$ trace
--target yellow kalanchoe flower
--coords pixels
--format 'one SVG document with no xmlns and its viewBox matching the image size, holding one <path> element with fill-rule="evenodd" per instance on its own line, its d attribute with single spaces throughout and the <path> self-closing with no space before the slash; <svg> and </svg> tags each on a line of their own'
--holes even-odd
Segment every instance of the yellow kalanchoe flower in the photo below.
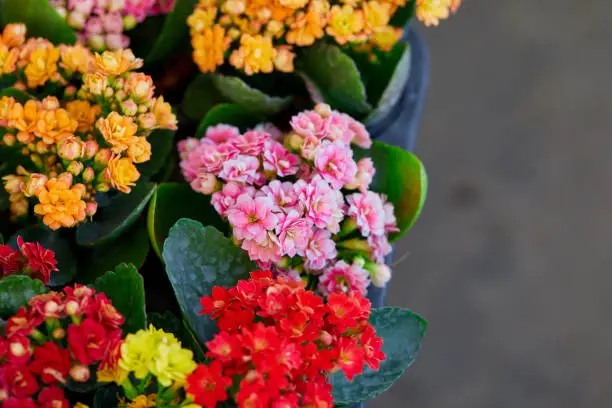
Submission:
<svg viewBox="0 0 612 408">
<path fill-rule="evenodd" d="M 55 48 L 51 43 L 45 43 L 45 46 L 36 47 L 29 57 L 29 61 L 25 69 L 25 73 L 28 87 L 33 88 L 43 85 L 48 81 L 55 77 L 57 73 L 57 65 L 60 55 L 59 49 Z"/>
<path fill-rule="evenodd" d="M 439 24 L 439 20 L 446 19 L 459 8 L 462 0 L 416 0 L 416 15 L 418 19 L 428 26 L 436 26 Z"/>
<path fill-rule="evenodd" d="M 226 37 L 225 29 L 219 25 L 214 25 L 213 27 L 205 28 L 201 33 L 194 36 L 192 40 L 192 44 L 194 49 L 194 60 L 202 72 L 214 72 L 218 66 L 222 64 L 224 60 L 224 54 L 229 47 L 230 39 Z"/>
<path fill-rule="evenodd" d="M 109 159 L 108 166 L 106 169 L 105 176 L 112 187 L 124 193 L 130 193 L 132 187 L 136 185 L 136 181 L 140 178 L 140 174 L 130 158 L 122 158 L 119 154 Z"/>
</svg>

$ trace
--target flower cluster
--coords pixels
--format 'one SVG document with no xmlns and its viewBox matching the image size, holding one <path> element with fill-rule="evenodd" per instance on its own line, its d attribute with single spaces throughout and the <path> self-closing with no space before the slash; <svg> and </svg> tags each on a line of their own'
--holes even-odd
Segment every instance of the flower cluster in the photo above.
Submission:
<svg viewBox="0 0 612 408">
<path fill-rule="evenodd" d="M 123 32 L 131 29 L 147 17 L 168 13 L 174 8 L 174 0 L 49 0 L 59 14 L 66 19 L 67 23 L 78 32 L 79 41 L 95 50 L 101 51 L 105 49 L 123 49 L 129 47 L 129 39 Z"/>
<path fill-rule="evenodd" d="M 150 326 L 149 330 L 141 330 L 134 334 L 129 334 L 121 343 L 116 346 L 113 358 L 98 371 L 97 378 L 99 382 L 115 382 L 122 387 L 127 398 L 119 407 L 134 407 L 177 406 L 192 408 L 198 408 L 198 406 L 190 403 L 183 390 L 187 376 L 195 370 L 196 364 L 193 359 L 193 354 L 190 350 L 182 348 L 181 344 L 174 335 Z M 130 376 L 137 380 L 137 384 L 133 383 Z"/>
<path fill-rule="evenodd" d="M 25 25 L 8 25 L 4 30 L 0 44 L 0 69 L 17 77 L 16 89 L 39 91 L 44 85 L 43 92 L 50 85 L 64 90 L 63 97 L 47 96 L 41 100 L 30 98 L 24 102 L 8 96 L 0 97 L 0 127 L 3 132 L 0 148 L 8 148 L 21 155 L 28 164 L 15 166 L 15 173 L 3 177 L 5 191 L 9 193 L 13 218 L 20 218 L 28 213 L 30 200 L 35 200 L 34 213 L 42 218 L 44 223 L 52 229 L 75 226 L 96 213 L 97 205 L 93 194 L 107 192 L 112 188 L 128 194 L 141 175 L 135 165 L 150 160 L 151 147 L 146 137 L 155 129 L 176 129 L 176 119 L 169 104 L 162 97 L 154 98 L 154 84 L 149 76 L 133 71 L 143 65 L 129 50 L 93 54 L 81 45 L 56 47 L 45 39 L 35 38 L 24 41 Z"/>
<path fill-rule="evenodd" d="M 291 132 L 276 137 L 263 129 L 250 130 L 243 134 L 233 126 L 219 125 L 208 129 L 204 138 L 183 140 L 179 145 L 183 175 L 195 191 L 212 195 L 212 203 L 218 213 L 231 224 L 235 241 L 262 267 L 299 279 L 300 273 L 318 277 L 318 290 L 324 294 L 353 291 L 364 294 L 370 282 L 382 287 L 390 277 L 390 271 L 383 259 L 391 250 L 387 234 L 397 230 L 393 207 L 383 196 L 368 189 L 375 172 L 371 158 L 354 161 L 351 143 L 367 148 L 372 142 L 364 126 L 347 115 L 333 111 L 326 105 L 320 104 L 313 110 L 301 113 L 291 119 Z"/>
<path fill-rule="evenodd" d="M 4 336 L 0 338 L 0 404 L 4 407 L 51 407 L 66 408 L 70 406 L 64 395 L 63 387 L 69 382 L 82 383 L 89 381 L 91 374 L 96 372 L 100 364 L 112 357 L 113 346 L 121 339 L 121 327 L 125 319 L 113 306 L 106 296 L 84 286 L 76 285 L 72 287 L 66 287 L 62 293 L 51 292 L 33 297 L 27 306 L 20 309 L 17 314 L 8 319 Z"/>
<path fill-rule="evenodd" d="M 16 274 L 23 274 L 28 275 L 33 279 L 37 279 L 46 284 L 50 281 L 51 272 L 57 271 L 57 263 L 54 252 L 48 249 L 43 248 L 39 243 L 31 242 L 25 242 L 19 235 L 17 242 L 19 250 L 16 250 L 7 245 L 0 245 L 0 278 Z"/>
<path fill-rule="evenodd" d="M 329 39 L 341 45 L 352 44 L 366 49 L 374 47 L 389 52 L 401 36 L 403 30 L 390 25 L 391 18 L 397 10 L 408 5 L 407 0 L 264 0 L 253 2 L 245 0 L 226 0 L 220 1 L 200 0 L 194 12 L 188 19 L 191 33 L 194 60 L 202 72 L 213 72 L 225 62 L 227 53 L 231 65 L 249 75 L 275 71 L 290 72 L 294 70 L 294 47 L 304 47 L 313 45 L 315 41 Z M 455 10 L 462 0 L 417 0 L 417 17 L 428 25 L 437 23 L 438 19 L 448 17 L 449 9 Z"/>
<path fill-rule="evenodd" d="M 372 306 L 367 299 L 357 294 L 332 294 L 325 304 L 322 298 L 307 290 L 302 282 L 293 282 L 281 278 L 274 280 L 270 272 L 252 272 L 251 279 L 241 281 L 232 288 L 214 287 L 212 296 L 201 298 L 202 312 L 217 321 L 220 332 L 207 344 L 209 363 L 199 366 L 187 379 L 187 392 L 195 397 L 195 402 L 207 408 L 215 408 L 218 402 L 232 400 L 240 407 L 330 407 L 334 404 L 327 376 L 341 369 L 349 380 L 362 373 L 366 364 L 376 370 L 385 356 L 381 350 L 382 342 L 368 321 Z"/>
</svg>

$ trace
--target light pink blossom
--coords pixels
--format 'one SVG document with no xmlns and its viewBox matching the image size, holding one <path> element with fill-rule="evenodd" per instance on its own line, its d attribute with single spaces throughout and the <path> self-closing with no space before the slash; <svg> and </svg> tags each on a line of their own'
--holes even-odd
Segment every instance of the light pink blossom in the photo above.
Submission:
<svg viewBox="0 0 612 408">
<path fill-rule="evenodd" d="M 112 12 L 101 16 L 103 26 L 105 31 L 109 34 L 121 34 L 123 31 L 123 23 L 121 14 L 118 12 Z"/>
<path fill-rule="evenodd" d="M 132 15 L 136 20 L 138 22 L 142 22 L 146 17 L 148 12 L 152 9 L 155 4 L 155 0 L 125 0 L 125 6 L 124 13 Z"/>
<path fill-rule="evenodd" d="M 336 259 L 337 253 L 335 243 L 331 238 L 331 233 L 326 230 L 317 228 L 311 236 L 305 251 L 306 262 L 305 263 L 305 267 L 312 270 L 319 270 L 325 267 L 328 260 Z"/>
<path fill-rule="evenodd" d="M 298 166 L 300 161 L 298 157 L 290 152 L 281 144 L 275 141 L 270 140 L 265 143 L 263 153 L 263 162 L 264 170 L 273 172 L 280 177 L 284 177 L 296 174 L 298 170 Z"/>
<path fill-rule="evenodd" d="M 325 118 L 323 128 L 322 137 L 331 141 L 339 141 L 349 146 L 354 134 L 349 128 L 349 122 L 346 115 L 334 111 L 329 116 Z"/>
<path fill-rule="evenodd" d="M 282 137 L 282 132 L 274 124 L 270 123 L 260 123 L 253 129 L 256 131 L 261 132 L 265 132 L 269 134 L 271 139 L 274 140 L 278 140 Z"/>
<path fill-rule="evenodd" d="M 335 188 L 340 189 L 344 184 L 348 184 L 352 182 L 357 172 L 357 166 L 352 157 L 352 151 L 349 147 L 338 141 L 333 143 L 325 141 L 320 147 L 315 158 L 315 167 L 319 174 Z"/>
<path fill-rule="evenodd" d="M 229 182 L 223 186 L 222 190 L 213 194 L 211 198 L 211 203 L 217 212 L 223 217 L 227 217 L 227 210 L 235 206 L 237 198 L 242 195 L 246 195 L 250 197 L 255 197 L 255 189 L 251 186 L 234 182 Z"/>
<path fill-rule="evenodd" d="M 261 154 L 264 148 L 265 143 L 270 139 L 269 133 L 252 130 L 246 132 L 242 135 L 235 138 L 230 142 L 241 154 L 257 156 Z"/>
<path fill-rule="evenodd" d="M 310 135 L 305 137 L 302 145 L 300 151 L 301 156 L 306 159 L 310 161 L 314 160 L 318 151 L 318 150 L 321 145 L 321 139 L 313 135 Z"/>
<path fill-rule="evenodd" d="M 344 187 L 351 189 L 358 189 L 362 192 L 366 192 L 373 179 L 375 173 L 375 169 L 372 160 L 368 157 L 360 159 L 357 163 L 357 172 L 353 181 Z"/>
<path fill-rule="evenodd" d="M 348 125 L 348 129 L 354 134 L 351 138 L 351 142 L 362 148 L 368 149 L 372 146 L 372 141 L 368 131 L 362 123 L 345 114 L 341 114 L 347 119 Z"/>
<path fill-rule="evenodd" d="M 392 203 L 386 201 L 386 195 L 380 195 L 383 203 L 384 213 L 384 228 L 386 232 L 391 233 L 400 231 L 397 225 L 397 221 L 394 210 L 394 207 Z"/>
<path fill-rule="evenodd" d="M 276 229 L 277 234 L 280 241 L 282 250 L 284 254 L 293 257 L 297 255 L 303 256 L 304 252 L 312 234 L 312 223 L 309 219 L 302 218 L 298 212 L 293 211 L 286 214 L 281 214 L 279 217 L 279 223 Z"/>
<path fill-rule="evenodd" d="M 298 180 L 295 184 L 296 191 L 305 209 L 305 216 L 311 220 L 316 227 L 328 229 L 332 233 L 339 232 L 339 223 L 344 218 L 343 211 L 343 198 L 340 191 L 332 189 L 328 183 L 319 176 L 316 176 L 309 184 L 302 180 Z"/>
<path fill-rule="evenodd" d="M 177 147 L 179 154 L 180 160 L 186 160 L 189 156 L 189 155 L 194 149 L 200 145 L 200 141 L 195 138 L 188 138 L 178 142 Z"/>
<path fill-rule="evenodd" d="M 92 16 L 92 17 L 88 19 L 86 23 L 84 28 L 87 35 L 89 36 L 95 34 L 102 34 L 104 31 L 104 27 L 102 18 L 98 16 Z"/>
<path fill-rule="evenodd" d="M 91 13 L 94 6 L 94 0 L 69 0 L 68 3 L 68 9 L 71 11 L 76 11 L 83 14 L 87 15 Z"/>
<path fill-rule="evenodd" d="M 363 236 L 367 237 L 370 235 L 382 235 L 385 231 L 385 216 L 383 204 L 381 197 L 377 194 L 368 190 L 366 193 L 357 193 L 346 196 L 349 207 L 346 214 L 354 218 Z"/>
<path fill-rule="evenodd" d="M 227 143 L 240 136 L 240 132 L 238 128 L 230 125 L 223 124 L 219 124 L 219 125 L 208 127 L 205 134 L 205 139 L 213 142 L 217 144 Z"/>
<path fill-rule="evenodd" d="M 265 263 L 269 262 L 274 263 L 278 263 L 282 259 L 280 242 L 274 233 L 268 231 L 263 240 L 259 241 L 248 239 L 244 240 L 241 247 L 247 252 L 251 260 Z"/>
<path fill-rule="evenodd" d="M 222 171 L 227 163 L 237 158 L 238 152 L 234 147 L 227 143 L 217 144 L 218 145 L 203 142 L 194 154 L 199 157 L 199 159 L 204 166 L 207 172 L 217 174 Z"/>
<path fill-rule="evenodd" d="M 129 37 L 122 34 L 115 34 L 111 33 L 106 36 L 105 40 L 105 44 L 108 49 L 114 50 L 127 48 L 129 44 Z"/>
<path fill-rule="evenodd" d="M 391 253 L 392 247 L 390 244 L 386 235 L 370 235 L 368 238 L 368 244 L 371 250 L 371 257 L 375 262 L 380 263 L 384 263 L 386 256 Z"/>
<path fill-rule="evenodd" d="M 210 195 L 216 191 L 218 186 L 218 180 L 213 174 L 209 173 L 199 173 L 190 183 L 191 188 L 195 191 L 206 195 Z"/>
<path fill-rule="evenodd" d="M 369 285 L 369 273 L 362 267 L 356 263 L 349 265 L 344 261 L 338 261 L 334 266 L 327 268 L 319 279 L 318 289 L 323 295 L 328 295 L 332 293 L 346 293 L 355 292 L 365 296 Z"/>
<path fill-rule="evenodd" d="M 302 279 L 299 272 L 293 269 L 286 269 L 275 266 L 272 269 L 275 278 L 282 278 L 289 281 L 293 281 L 298 282 L 302 280 Z"/>
<path fill-rule="evenodd" d="M 230 208 L 226 212 L 227 217 L 233 228 L 234 235 L 240 240 L 247 239 L 259 242 L 265 240 L 267 232 L 274 229 L 279 218 L 271 211 L 272 205 L 271 201 L 265 197 L 257 197 L 253 198 L 248 195 L 242 195 L 237 198 L 234 208 Z"/>
<path fill-rule="evenodd" d="M 311 111 L 306 111 L 298 114 L 292 117 L 290 124 L 294 132 L 303 137 L 311 136 L 315 136 L 320 138 L 323 131 L 324 125 L 324 121 L 322 117 L 317 112 Z"/>
<path fill-rule="evenodd" d="M 273 205 L 272 210 L 275 212 L 283 212 L 287 213 L 291 211 L 297 211 L 300 215 L 303 214 L 303 207 L 300 202 L 297 192 L 295 191 L 293 183 L 289 182 L 282 182 L 278 180 L 273 180 L 261 188 L 257 195 L 262 195 L 267 197 L 271 200 Z"/>
</svg>

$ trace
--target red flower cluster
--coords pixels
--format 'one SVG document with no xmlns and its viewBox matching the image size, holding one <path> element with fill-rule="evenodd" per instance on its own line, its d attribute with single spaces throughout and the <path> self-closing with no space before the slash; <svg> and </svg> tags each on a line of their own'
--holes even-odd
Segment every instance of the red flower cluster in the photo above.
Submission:
<svg viewBox="0 0 612 408">
<path fill-rule="evenodd" d="M 73 287 L 66 287 L 62 293 L 51 292 L 33 297 L 27 307 L 23 307 L 7 321 L 5 337 L 0 337 L 0 406 L 7 408 L 28 408 L 32 407 L 53 408 L 69 408 L 69 402 L 64 396 L 63 386 L 69 381 L 84 382 L 88 381 L 93 370 L 94 376 L 98 368 L 114 358 L 118 339 L 122 334 L 120 327 L 125 319 L 113 306 L 104 293 L 97 293 L 92 289 L 78 284 Z"/>
<path fill-rule="evenodd" d="M 187 379 L 187 392 L 193 395 L 196 403 L 208 408 L 214 408 L 217 403 L 231 399 L 241 408 L 295 408 L 299 407 L 320 408 L 333 408 L 331 388 L 327 380 L 327 374 L 342 370 L 349 380 L 363 371 L 365 363 L 375 370 L 386 355 L 381 351 L 382 341 L 368 321 L 371 310 L 370 301 L 358 294 L 330 294 L 325 304 L 323 298 L 305 289 L 305 283 L 272 278 L 272 273 L 266 272 L 252 272 L 251 279 L 241 281 L 232 288 L 214 287 L 212 296 L 201 298 L 202 314 L 207 314 L 217 321 L 220 331 L 207 345 L 210 364 L 199 366 Z M 238 381 L 239 385 L 237 392 L 229 388 Z"/>
<path fill-rule="evenodd" d="M 24 242 L 22 238 L 18 236 L 17 241 L 19 249 L 18 251 L 7 245 L 0 245 L 0 277 L 4 277 L 21 272 L 28 275 L 34 279 L 40 280 L 45 284 L 49 282 L 51 272 L 57 271 L 57 263 L 54 252 L 48 249 L 43 248 L 39 243 L 29 242 Z"/>
</svg>

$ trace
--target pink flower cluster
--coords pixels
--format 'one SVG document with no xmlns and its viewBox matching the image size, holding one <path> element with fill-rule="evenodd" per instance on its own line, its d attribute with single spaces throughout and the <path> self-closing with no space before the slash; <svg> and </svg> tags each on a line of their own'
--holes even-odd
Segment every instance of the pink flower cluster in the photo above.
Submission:
<svg viewBox="0 0 612 408">
<path fill-rule="evenodd" d="M 369 283 L 383 287 L 390 277 L 390 271 L 383 259 L 391 250 L 387 237 L 389 232 L 397 231 L 393 207 L 383 196 L 368 190 L 375 172 L 372 159 L 366 158 L 354 161 L 351 143 L 366 148 L 371 145 L 370 137 L 364 126 L 349 116 L 332 110 L 326 105 L 320 104 L 312 111 L 303 112 L 293 117 L 290 123 L 292 131 L 282 135 L 277 129 L 264 126 L 242 133 L 235 127 L 223 124 L 209 128 L 202 139 L 191 138 L 179 142 L 180 165 L 183 175 L 195 191 L 212 196 L 211 201 L 217 212 L 230 223 L 235 241 L 264 269 L 271 269 L 283 276 L 298 279 L 304 274 L 318 276 L 318 290 L 323 294 L 354 291 L 365 295 Z"/>
<path fill-rule="evenodd" d="M 78 32 L 79 40 L 93 49 L 99 51 L 106 49 L 118 49 L 129 48 L 129 38 L 124 34 L 124 30 L 129 30 L 149 16 L 168 13 L 173 9 L 175 0 L 50 0 L 50 2 L 61 16 L 65 18 L 68 24 Z"/>
</svg>

